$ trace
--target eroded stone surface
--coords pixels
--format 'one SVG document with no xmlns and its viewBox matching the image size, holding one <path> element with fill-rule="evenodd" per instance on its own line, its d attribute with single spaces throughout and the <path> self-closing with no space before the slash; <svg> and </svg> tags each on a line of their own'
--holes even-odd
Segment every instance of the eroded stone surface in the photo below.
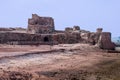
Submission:
<svg viewBox="0 0 120 80">
<path fill-rule="evenodd" d="M 110 49 L 110 50 L 115 48 L 114 42 L 113 44 L 111 41 L 111 33 L 109 32 L 104 32 L 102 33 L 101 33 L 98 43 L 100 48 L 105 49 Z"/>
<path fill-rule="evenodd" d="M 35 33 L 39 34 L 43 34 L 52 33 L 54 32 L 54 21 L 52 17 L 41 17 L 36 14 L 32 14 L 32 18 L 30 19 L 28 19 L 28 32 L 30 33 L 37 34 Z"/>
<path fill-rule="evenodd" d="M 53 44 L 51 45 L 58 44 L 64 44 L 68 43 L 66 44 L 81 43 L 85 43 L 95 45 L 99 45 L 97 46 L 103 49 L 114 49 L 115 46 L 114 45 L 111 41 L 111 33 L 109 32 L 110 33 L 104 32 L 101 31 L 104 29 L 100 28 L 97 28 L 96 32 L 92 32 L 80 29 L 80 27 L 79 26 L 67 27 L 66 26 L 65 31 L 63 31 L 55 30 L 54 25 L 54 19 L 51 17 L 43 17 L 39 16 L 36 14 L 32 14 L 32 18 L 30 19 L 28 19 L 28 27 L 27 31 L 23 33 L 21 32 L 20 32 L 21 30 L 22 32 L 22 28 L 19 32 L 16 32 L 14 32 L 14 30 L 10 31 L 8 32 L 2 31 L 4 32 L 0 32 L 0 43 L 5 43 L 14 45 L 18 44 L 25 45 L 31 45 L 48 44 Z M 18 30 L 16 28 L 15 31 L 16 31 Z M 1 30 L 3 30 L 2 28 Z"/>
</svg>

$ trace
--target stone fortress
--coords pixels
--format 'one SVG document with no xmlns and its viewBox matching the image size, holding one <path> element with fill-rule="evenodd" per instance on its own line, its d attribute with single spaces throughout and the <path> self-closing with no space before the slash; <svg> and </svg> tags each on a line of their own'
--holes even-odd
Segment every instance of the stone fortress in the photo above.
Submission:
<svg viewBox="0 0 120 80">
<path fill-rule="evenodd" d="M 67 27 L 66 27 L 64 31 L 59 30 L 55 30 L 54 21 L 55 20 L 51 17 L 43 17 L 39 16 L 36 14 L 32 14 L 32 18 L 28 19 L 28 28 L 26 29 L 19 29 L 19 30 L 12 28 L 8 29 L 2 28 L 0 28 L 0 43 L 3 44 L 20 45 L 36 45 L 47 44 L 51 45 L 62 44 L 66 44 L 81 43 L 85 43 L 93 45 L 97 45 L 99 47 L 103 49 L 114 49 L 115 45 L 111 42 L 111 33 L 109 32 L 102 32 L 102 28 L 98 28 L 96 32 L 92 32 L 84 30 L 81 30 L 79 26 Z"/>
<path fill-rule="evenodd" d="M 36 14 L 32 14 L 32 18 L 30 19 L 28 19 L 28 33 L 39 34 L 49 34 L 54 32 L 55 31 L 54 28 L 54 22 L 53 18 L 49 17 L 40 17 Z"/>
</svg>

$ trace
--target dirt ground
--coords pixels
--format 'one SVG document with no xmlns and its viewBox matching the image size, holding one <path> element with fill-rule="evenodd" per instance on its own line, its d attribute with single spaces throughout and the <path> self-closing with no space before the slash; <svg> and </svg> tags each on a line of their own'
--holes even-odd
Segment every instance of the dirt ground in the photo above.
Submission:
<svg viewBox="0 0 120 80">
<path fill-rule="evenodd" d="M 86 44 L 61 44 L 52 46 L 46 45 L 33 46 L 23 45 L 25 46 L 18 45 L 0 45 L 0 80 L 120 80 L 120 57 L 119 53 L 108 53 L 105 51 L 101 50 L 95 46 L 90 45 Z"/>
</svg>

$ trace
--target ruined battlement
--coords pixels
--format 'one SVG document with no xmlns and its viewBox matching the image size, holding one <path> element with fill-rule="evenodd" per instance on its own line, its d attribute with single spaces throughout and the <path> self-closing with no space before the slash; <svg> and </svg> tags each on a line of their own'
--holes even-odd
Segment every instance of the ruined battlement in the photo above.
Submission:
<svg viewBox="0 0 120 80">
<path fill-rule="evenodd" d="M 0 36 L 0 43 L 2 44 L 6 44 L 19 45 L 17 44 L 24 45 L 32 45 L 49 44 L 53 44 L 51 45 L 58 44 L 67 44 L 80 43 L 84 43 L 93 45 L 97 45 L 99 47 L 103 49 L 114 49 L 115 45 L 111 42 L 111 33 L 109 32 L 102 32 L 103 28 L 98 28 L 97 27 L 96 32 L 92 32 L 84 30 L 82 30 L 79 26 L 67 27 L 66 27 L 64 31 L 55 30 L 54 21 L 55 20 L 51 17 L 43 17 L 39 16 L 36 14 L 32 14 L 32 18 L 29 18 L 28 21 L 28 28 L 26 29 L 19 29 L 19 32 L 18 29 L 12 29 L 12 31 L 9 30 L 9 31 L 5 32 L 5 30 L 6 30 L 8 30 L 8 29 L 2 29 L 1 27 Z M 24 33 L 21 31 L 24 30 Z M 1 31 L 3 30 L 4 30 L 4 31 Z"/>
<path fill-rule="evenodd" d="M 46 34 L 49 33 L 47 34 L 53 33 L 55 29 L 54 28 L 54 19 L 51 17 L 41 17 L 36 14 L 32 14 L 32 18 L 29 18 L 28 21 L 28 33 L 37 34 Z"/>
</svg>

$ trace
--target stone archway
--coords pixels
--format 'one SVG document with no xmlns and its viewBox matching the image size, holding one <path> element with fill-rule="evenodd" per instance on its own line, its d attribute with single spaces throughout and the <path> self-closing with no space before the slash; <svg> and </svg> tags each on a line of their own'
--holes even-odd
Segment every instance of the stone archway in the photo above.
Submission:
<svg viewBox="0 0 120 80">
<path fill-rule="evenodd" d="M 44 37 L 44 42 L 49 42 L 49 38 L 48 37 Z"/>
</svg>

